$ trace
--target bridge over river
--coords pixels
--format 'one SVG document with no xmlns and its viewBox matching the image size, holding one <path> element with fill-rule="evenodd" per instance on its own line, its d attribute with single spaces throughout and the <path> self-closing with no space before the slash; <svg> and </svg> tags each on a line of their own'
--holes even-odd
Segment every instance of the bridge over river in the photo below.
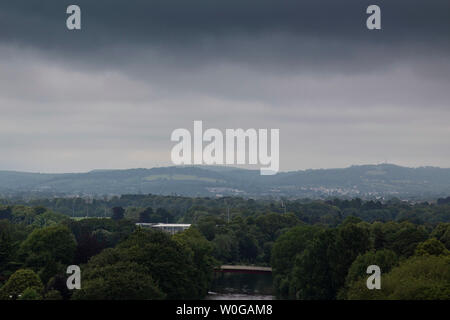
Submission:
<svg viewBox="0 0 450 320">
<path fill-rule="evenodd" d="M 216 267 L 215 271 L 215 275 L 208 295 L 205 299 L 214 300 L 257 300 L 274 299 L 272 283 L 272 268 L 260 266 L 240 265 L 224 265 Z"/>
<path fill-rule="evenodd" d="M 215 269 L 215 272 L 234 273 L 251 273 L 249 274 L 256 273 L 264 273 L 262 274 L 269 273 L 269 275 L 272 271 L 272 268 L 268 267 L 256 266 L 236 265 L 223 265 Z"/>
</svg>

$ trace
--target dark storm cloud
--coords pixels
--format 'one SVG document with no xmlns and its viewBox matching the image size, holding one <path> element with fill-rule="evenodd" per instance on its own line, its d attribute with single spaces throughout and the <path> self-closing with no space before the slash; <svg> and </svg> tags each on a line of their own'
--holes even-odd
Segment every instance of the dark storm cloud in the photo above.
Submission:
<svg viewBox="0 0 450 320">
<path fill-rule="evenodd" d="M 358 0 L 337 1 L 333 0 L 234 0 L 222 1 L 200 0 L 154 0 L 150 1 L 82 0 L 75 2 L 82 8 L 83 26 L 81 32 L 71 32 L 65 29 L 65 9 L 72 1 L 20 1 L 2 1 L 0 5 L 0 41 L 34 46 L 46 50 L 53 50 L 66 55 L 87 55 L 96 60 L 118 62 L 114 52 L 122 53 L 120 48 L 136 49 L 136 47 L 148 46 L 175 62 L 182 56 L 192 63 L 219 58 L 238 59 L 250 64 L 263 64 L 269 62 L 276 65 L 284 65 L 290 70 L 289 62 L 305 62 L 304 65 L 326 65 L 327 59 L 343 63 L 352 61 L 355 69 L 371 60 L 370 48 L 389 51 L 383 58 L 373 62 L 382 64 L 400 58 L 396 55 L 414 55 L 416 50 L 444 51 L 448 54 L 450 25 L 450 2 L 445 0 L 439 1 L 375 1 L 382 9 L 383 31 L 371 32 L 365 28 L 366 8 L 374 1 Z M 320 40 L 320 46 L 311 39 Z M 361 48 L 369 48 L 360 54 Z"/>
<path fill-rule="evenodd" d="M 201 72 L 196 79 L 200 82 L 185 79 L 186 73 L 189 78 L 200 69 L 232 64 L 244 69 L 271 74 L 348 74 L 376 72 L 392 69 L 393 65 L 404 64 L 415 65 L 416 70 L 432 77 L 439 76 L 448 81 L 450 77 L 448 65 L 437 62 L 450 56 L 450 1 L 375 1 L 382 9 L 382 31 L 368 31 L 365 26 L 367 6 L 375 2 L 363 0 L 336 1 L 332 0 L 249 0 L 245 1 L 177 0 L 127 1 L 107 0 L 82 0 L 75 2 L 82 8 L 82 30 L 73 32 L 65 28 L 65 9 L 72 1 L 19 1 L 0 2 L 0 42 L 42 50 L 49 59 L 80 68 L 116 69 L 151 82 L 157 76 L 157 86 L 166 87 L 168 83 L 175 85 L 182 91 L 212 86 L 211 90 L 226 93 L 233 85 L 223 77 L 213 83 L 203 80 Z M 242 98 L 237 87 L 234 93 Z"/>
<path fill-rule="evenodd" d="M 383 24 L 391 36 L 405 35 L 409 38 L 426 34 L 430 38 L 430 30 L 435 35 L 445 35 L 449 30 L 449 15 L 450 3 L 445 0 L 422 1 L 418 0 L 404 1 L 394 1 L 380 0 L 376 1 L 358 0 L 335 1 L 331 0 L 233 0 L 221 1 L 199 0 L 157 0 L 147 1 L 89 0 L 69 1 L 49 0 L 33 1 L 16 0 L 2 2 L 0 6 L 3 18 L 3 26 L 7 27 L 9 36 L 17 35 L 35 40 L 65 34 L 57 31 L 62 23 L 61 14 L 68 5 L 75 3 L 81 7 L 85 15 L 84 28 L 90 32 L 110 30 L 109 37 L 117 41 L 117 32 L 127 36 L 127 40 L 158 39 L 164 38 L 170 42 L 170 37 L 178 33 L 172 40 L 180 40 L 186 36 L 195 36 L 201 34 L 221 34 L 240 31 L 249 33 L 279 30 L 317 35 L 352 37 L 359 34 L 364 36 L 366 31 L 359 27 L 365 20 L 364 12 L 368 5 L 376 3 L 383 9 Z"/>
</svg>

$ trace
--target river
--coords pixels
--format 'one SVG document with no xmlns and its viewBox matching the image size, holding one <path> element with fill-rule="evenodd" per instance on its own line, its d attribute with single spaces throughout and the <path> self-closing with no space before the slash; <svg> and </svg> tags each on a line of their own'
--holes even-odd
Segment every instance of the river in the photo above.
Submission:
<svg viewBox="0 0 450 320">
<path fill-rule="evenodd" d="M 260 274 L 236 273 L 216 273 L 210 290 L 205 299 L 208 300 L 274 300 L 272 284 L 272 276 L 270 273 Z"/>
</svg>

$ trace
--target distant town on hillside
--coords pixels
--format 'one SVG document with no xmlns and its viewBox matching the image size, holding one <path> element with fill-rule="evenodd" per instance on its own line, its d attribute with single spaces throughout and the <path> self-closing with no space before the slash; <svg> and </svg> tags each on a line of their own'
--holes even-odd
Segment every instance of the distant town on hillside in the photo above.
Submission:
<svg viewBox="0 0 450 320">
<path fill-rule="evenodd" d="M 0 194 L 1 198 L 20 197 L 26 198 L 55 197 L 72 197 L 76 196 L 102 198 L 116 195 L 135 194 L 176 195 L 194 197 L 214 197 L 237 196 L 245 198 L 279 198 L 298 199 L 302 198 L 321 199 L 336 197 L 342 198 L 383 199 L 399 198 L 403 200 L 422 201 L 446 197 L 450 195 L 450 169 L 434 167 L 409 168 L 390 164 L 381 164 L 377 165 L 362 165 L 339 169 L 327 169 L 281 172 L 273 176 L 261 176 L 258 170 L 250 170 L 231 167 L 205 166 L 161 167 L 149 169 L 107 170 L 95 170 L 85 173 L 67 173 L 61 174 L 33 173 L 10 171 L 0 171 Z"/>
</svg>

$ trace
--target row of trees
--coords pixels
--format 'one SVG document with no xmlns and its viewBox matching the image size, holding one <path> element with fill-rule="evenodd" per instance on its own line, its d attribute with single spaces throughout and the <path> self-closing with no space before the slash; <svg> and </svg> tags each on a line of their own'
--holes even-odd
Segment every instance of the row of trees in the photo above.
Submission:
<svg viewBox="0 0 450 320">
<path fill-rule="evenodd" d="M 272 265 L 276 294 L 282 297 L 296 299 L 449 298 L 448 250 L 450 246 L 450 223 L 446 220 L 450 210 L 447 205 L 411 204 L 395 201 L 388 203 L 361 200 L 293 201 L 286 203 L 286 211 L 273 202 L 238 199 L 196 199 L 168 197 L 176 202 L 173 206 L 190 203 L 183 216 L 159 206 L 161 202 L 148 205 L 146 196 L 129 197 L 124 200 L 134 203 L 144 202 L 145 207 L 114 205 L 108 214 L 111 218 L 74 219 L 41 206 L 7 205 L 0 208 L 0 298 L 45 299 L 167 299 L 201 298 L 205 295 L 210 283 L 214 265 L 226 263 Z M 138 222 L 193 222 L 194 226 L 184 232 L 174 235 L 140 229 L 134 224 Z M 81 265 L 82 270 L 83 288 L 73 293 L 66 288 L 66 267 L 71 264 Z M 383 290 L 370 291 L 365 287 L 366 269 L 371 263 L 382 268 Z"/>
<path fill-rule="evenodd" d="M 439 199 L 437 203 L 409 203 L 395 199 L 387 201 L 364 201 L 358 198 L 348 200 L 344 199 L 316 200 L 303 199 L 282 201 L 245 199 L 237 197 L 207 198 L 193 198 L 177 196 L 145 195 L 122 195 L 124 196 L 100 199 L 84 198 L 60 198 L 38 199 L 27 201 L 19 199 L 0 199 L 0 204 L 7 206 L 25 205 L 31 207 L 41 207 L 73 217 L 111 217 L 111 209 L 115 207 L 121 207 L 125 209 L 124 214 L 126 218 L 137 221 L 141 219 L 152 222 L 173 222 L 196 223 L 202 217 L 206 215 L 214 215 L 228 220 L 228 212 L 230 217 L 237 216 L 245 217 L 269 213 L 291 213 L 304 222 L 310 224 L 318 223 L 334 226 L 341 224 L 347 216 L 353 216 L 358 217 L 367 222 L 380 221 L 413 221 L 420 224 L 427 223 L 435 224 L 441 222 L 450 222 L 450 202 L 446 199 Z M 3 214 L 0 210 L 0 220 Z M 141 217 L 143 211 L 147 212 Z"/>
<path fill-rule="evenodd" d="M 354 218 L 348 218 L 344 223 L 335 228 L 329 228 L 307 225 L 302 225 L 292 228 L 281 236 L 274 244 L 271 262 L 274 274 L 274 285 L 277 292 L 281 297 L 297 299 L 450 299 L 450 257 L 448 249 L 450 248 L 450 223 L 443 223 L 430 230 L 423 226 L 405 222 L 375 222 L 370 224 Z M 382 290 L 368 290 L 366 286 L 366 270 L 369 265 L 378 265 L 382 271 Z"/>
<path fill-rule="evenodd" d="M 190 229 L 172 238 L 166 233 L 141 229 L 136 231 L 127 239 L 114 248 L 105 249 L 99 254 L 95 256 L 83 267 L 83 288 L 75 292 L 72 298 L 89 300 L 100 299 L 183 299 L 201 298 L 206 295 L 211 280 L 214 261 L 210 254 L 212 249 L 210 244 L 196 229 Z"/>
<path fill-rule="evenodd" d="M 115 219 L 100 219 L 96 218 L 79 220 L 68 219 L 63 215 L 29 208 L 11 208 L 9 219 L 0 220 L 0 299 L 165 299 L 182 299 L 201 298 L 206 294 L 210 284 L 215 261 L 212 256 L 212 244 L 204 238 L 200 232 L 193 228 L 174 236 L 158 231 L 151 231 L 138 228 L 132 221 L 119 216 Z M 71 293 L 66 286 L 66 267 L 73 264 L 82 266 L 82 289 Z M 34 223 L 42 218 L 42 214 L 48 217 L 57 216 L 59 219 L 49 219 L 41 226 Z M 30 215 L 28 219 L 18 219 L 23 209 Z M 122 211 L 116 208 L 116 215 Z"/>
</svg>

